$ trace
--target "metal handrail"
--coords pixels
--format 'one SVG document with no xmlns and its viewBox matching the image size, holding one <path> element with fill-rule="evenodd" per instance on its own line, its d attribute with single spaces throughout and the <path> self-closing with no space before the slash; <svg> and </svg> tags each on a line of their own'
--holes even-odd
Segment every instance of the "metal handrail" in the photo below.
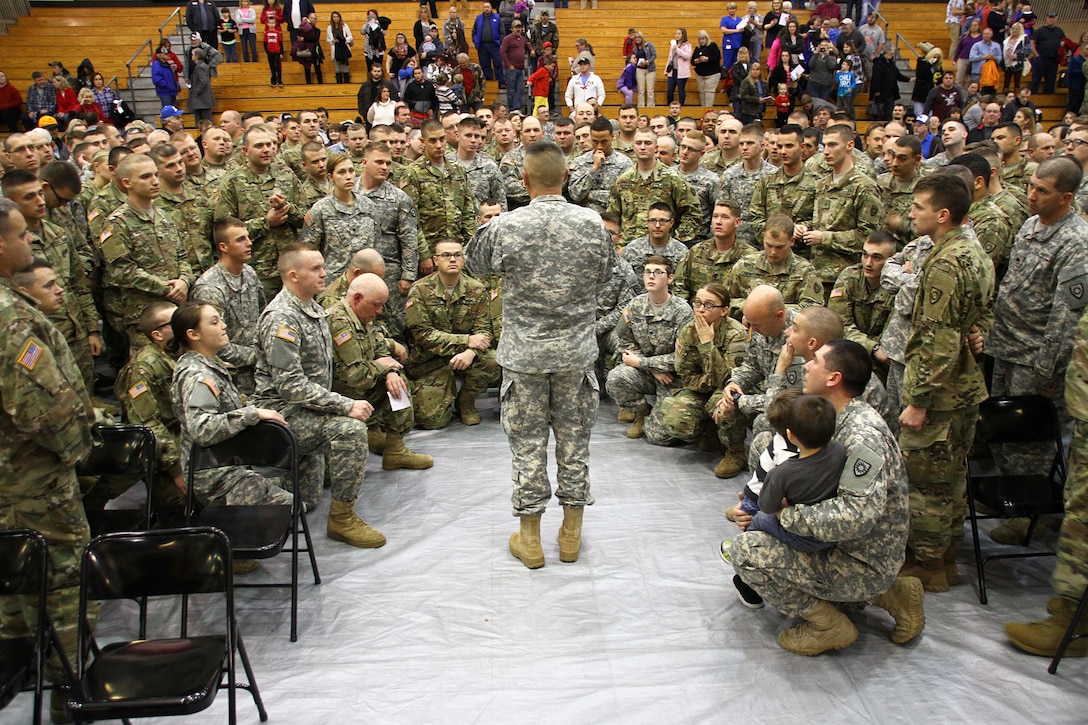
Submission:
<svg viewBox="0 0 1088 725">
<path fill-rule="evenodd" d="M 29 15 L 30 11 L 29 0 L 0 0 L 0 22 L 9 25 L 17 24 L 19 17 Z"/>
<path fill-rule="evenodd" d="M 135 107 L 136 101 L 135 91 L 133 82 L 135 77 L 139 75 L 140 70 L 138 69 L 134 77 L 132 70 L 133 65 L 142 53 L 145 47 L 148 49 L 147 64 L 150 65 L 153 61 L 153 44 L 152 39 L 146 40 L 126 63 L 128 78 L 129 93 L 132 101 L 133 107 Z"/>
<path fill-rule="evenodd" d="M 921 58 L 923 54 L 919 53 L 917 49 L 901 34 L 897 32 L 895 35 L 895 42 L 897 53 L 897 55 L 902 55 L 899 53 L 900 47 L 900 42 L 906 45 L 909 50 L 913 53 L 916 58 Z"/>
<path fill-rule="evenodd" d="M 164 37 L 162 32 L 163 28 L 167 26 L 175 16 L 179 17 L 177 25 L 181 25 L 180 16 L 181 8 L 177 7 L 173 12 L 158 28 L 158 33 L 161 41 Z"/>
</svg>

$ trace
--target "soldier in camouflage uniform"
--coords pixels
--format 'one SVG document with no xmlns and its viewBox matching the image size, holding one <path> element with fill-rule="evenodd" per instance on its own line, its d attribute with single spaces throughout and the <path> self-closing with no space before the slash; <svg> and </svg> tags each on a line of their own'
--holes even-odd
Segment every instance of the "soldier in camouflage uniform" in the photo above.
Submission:
<svg viewBox="0 0 1088 725">
<path fill-rule="evenodd" d="M 643 282 L 646 292 L 633 298 L 623 311 L 622 318 L 617 330 L 618 342 L 616 365 L 607 376 L 607 392 L 622 409 L 634 413 L 635 417 L 627 431 L 628 438 L 639 438 L 643 436 L 645 421 L 651 410 L 645 399 L 647 395 L 655 396 L 655 408 L 666 398 L 683 389 L 683 384 L 676 378 L 675 361 L 677 336 L 682 328 L 692 321 L 693 313 L 687 302 L 669 293 L 669 286 L 672 282 L 672 264 L 663 257 L 655 255 L 647 258 L 643 272 Z"/>
<path fill-rule="evenodd" d="M 755 254 L 751 248 L 738 242 L 739 229 L 742 225 L 742 209 L 737 202 L 728 197 L 723 197 L 715 203 L 711 220 L 713 236 L 691 248 L 677 266 L 674 278 L 673 293 L 691 303 L 698 290 L 711 281 L 725 283 L 733 266 L 743 257 Z"/>
<path fill-rule="evenodd" d="M 794 224 L 784 214 L 774 214 L 764 224 L 763 253 L 742 256 L 733 266 L 724 284 L 733 301 L 730 313 L 734 319 L 741 321 L 744 301 L 757 286 L 768 285 L 778 289 L 787 305 L 798 309 L 823 303 L 823 291 L 821 281 L 812 264 L 793 253 Z"/>
<path fill-rule="evenodd" d="M 721 175 L 718 194 L 720 198 L 734 201 L 740 209 L 742 221 L 737 233 L 737 238 L 744 244 L 757 249 L 762 249 L 761 238 L 757 239 L 753 231 L 751 212 L 751 204 L 756 184 L 762 178 L 776 172 L 777 169 L 765 160 L 762 155 L 764 140 L 764 131 L 760 124 L 749 124 L 743 128 L 740 138 L 741 162 L 732 166 Z"/>
<path fill-rule="evenodd" d="M 1029 182 L 1038 165 L 1024 157 L 1021 151 L 1023 134 L 1022 129 L 1015 123 L 1010 121 L 996 125 L 989 139 L 997 144 L 1002 154 L 1002 164 L 1000 174 L 1000 179 L 1003 187 L 1007 188 L 1014 194 L 1020 198 L 1025 200 L 1029 189 Z"/>
<path fill-rule="evenodd" d="M 601 213 L 607 210 L 613 186 L 621 174 L 633 166 L 632 160 L 612 148 L 613 136 L 611 124 L 606 118 L 601 117 L 592 122 L 590 133 L 593 150 L 578 157 L 574 162 L 568 178 L 567 191 L 572 201 Z"/>
<path fill-rule="evenodd" d="M 35 301 L 15 290 L 12 275 L 32 264 L 33 254 L 23 215 L 12 201 L 0 198 L 0 326 L 5 332 L 0 345 L 0 400 L 21 402 L 17 405 L 5 405 L 0 412 L 0 470 L 5 484 L 0 487 L 0 528 L 30 528 L 41 532 L 49 546 L 49 579 L 46 606 L 69 661 L 76 657 L 79 601 L 79 563 L 83 548 L 90 540 L 90 531 L 80 497 L 74 466 L 91 452 L 93 408 L 76 363 L 59 331 L 35 308 Z M 16 602 L 0 602 L 0 636 L 7 638 L 30 636 L 30 623 L 37 623 L 37 597 L 22 597 Z M 63 713 L 64 686 L 71 683 L 55 654 L 45 664 L 47 677 L 56 685 L 53 707 Z"/>
<path fill-rule="evenodd" d="M 127 194 L 121 186 L 120 180 L 116 175 L 116 168 L 124 157 L 132 153 L 127 148 L 119 147 L 110 152 L 110 157 L 116 157 L 117 163 L 109 165 L 114 169 L 114 174 L 110 183 L 101 189 L 91 200 L 87 208 L 88 227 L 93 245 L 98 249 L 98 240 L 105 227 L 106 221 L 110 214 L 126 202 Z"/>
<path fill-rule="evenodd" d="M 806 160 L 805 167 L 820 181 L 826 180 L 833 175 L 833 170 L 825 155 L 819 153 Z M 850 152 L 850 156 L 855 166 L 862 174 L 875 181 L 878 176 L 873 162 L 866 153 L 854 147 Z M 843 122 L 835 122 L 848 125 Z"/>
<path fill-rule="evenodd" d="M 598 389 L 593 367 L 597 355 L 593 330 L 595 288 L 608 281 L 614 252 L 609 237 L 596 213 L 567 204 L 561 195 L 567 168 L 560 148 L 553 143 L 537 142 L 527 150 L 525 168 L 530 205 L 493 219 L 484 228 L 473 247 L 472 268 L 485 272 L 502 274 L 508 306 L 497 358 L 503 367 L 502 423 L 510 441 L 514 482 L 513 513 L 520 518 L 520 530 L 510 538 L 510 552 L 530 568 L 543 567 L 544 557 L 540 542 L 540 519 L 552 494 L 546 467 L 549 427 L 554 435 L 559 503 L 564 507 L 564 520 L 558 535 L 561 562 L 575 562 L 580 552 L 583 508 L 594 503 L 589 488 L 589 442 L 598 407 Z"/>
<path fill-rule="evenodd" d="M 193 273 L 198 276 L 214 264 L 215 257 L 211 242 L 211 218 L 207 208 L 184 183 L 186 171 L 181 155 L 174 146 L 167 144 L 157 144 L 148 155 L 155 161 L 159 176 L 160 190 L 156 204 L 171 220 L 179 231 Z"/>
<path fill-rule="evenodd" d="M 192 445 L 209 446 L 229 439 L 262 420 L 285 421 L 277 411 L 245 404 L 226 367 L 216 354 L 229 340 L 225 325 L 214 306 L 199 303 L 185 306 L 176 313 L 171 325 L 176 336 L 172 346 L 182 353 L 176 363 L 170 393 L 180 434 L 180 454 L 183 464 L 187 465 Z M 201 504 L 231 505 L 292 504 L 292 494 L 247 467 L 233 466 L 197 472 L 194 476 L 194 493 Z M 199 334 L 199 340 L 189 336 L 191 331 Z"/>
<path fill-rule="evenodd" d="M 853 133 L 849 126 L 841 124 L 831 127 L 824 133 L 824 156 L 834 172 L 818 183 L 812 223 L 799 225 L 798 236 L 812 248 L 812 262 L 823 283 L 826 298 L 842 270 L 851 265 L 860 253 L 866 238 L 882 224 L 883 220 L 880 196 L 875 182 L 855 165 L 849 152 L 853 149 Z"/>
<path fill-rule="evenodd" d="M 996 273 L 996 280 L 999 284 L 1008 264 L 1009 254 L 1016 231 L 1011 228 L 1009 217 L 990 200 L 989 184 L 992 168 L 983 156 L 973 153 L 968 153 L 960 156 L 950 162 L 949 167 L 962 167 L 967 169 L 974 180 L 973 200 L 969 213 L 970 222 L 980 243 L 995 265 Z"/>
<path fill-rule="evenodd" d="M 354 253 L 362 248 L 375 247 L 380 233 L 375 219 L 376 209 L 374 203 L 366 196 L 355 192 L 355 169 L 350 160 L 344 154 L 334 154 L 328 161 L 327 165 L 334 192 L 318 201 L 304 216 L 303 228 L 299 234 L 300 240 L 318 248 L 326 262 L 326 274 L 338 276 L 343 273 Z"/>
<path fill-rule="evenodd" d="M 329 309 L 327 318 L 334 348 L 333 391 L 355 399 L 368 400 L 375 409 L 368 421 L 368 442 L 372 451 L 383 456 L 382 467 L 386 470 L 431 468 L 433 457 L 412 452 L 404 445 L 404 438 L 415 423 L 406 381 L 401 373 L 402 364 L 392 356 L 392 345 L 373 324 L 390 292 L 381 277 L 373 274 L 361 274 L 352 281 L 345 296 Z M 389 394 L 408 402 L 408 406 L 395 411 L 391 409 Z"/>
<path fill-rule="evenodd" d="M 907 135 L 885 141 L 885 148 L 891 160 L 888 172 L 878 176 L 877 182 L 884 214 L 883 227 L 887 232 L 891 233 L 900 244 L 908 244 L 915 236 L 912 232 L 909 214 L 913 202 L 914 188 L 923 173 L 921 144 L 916 136 Z"/>
<path fill-rule="evenodd" d="M 675 343 L 675 372 L 684 388 L 658 402 L 645 423 L 645 436 L 654 445 L 669 445 L 701 439 L 700 449 L 707 451 L 718 450 L 718 427 L 712 420 L 707 405 L 712 395 L 723 388 L 733 368 L 742 361 L 747 342 L 747 330 L 738 322 L 728 316 L 729 298 L 725 287 L 718 282 L 711 282 L 697 290 L 693 302 L 694 320 L 680 330 Z M 745 428 L 737 425 L 730 442 L 743 444 Z"/>
<path fill-rule="evenodd" d="M 688 252 L 688 247 L 670 235 L 675 221 L 672 209 L 666 202 L 655 202 L 647 213 L 648 235 L 633 240 L 622 249 L 622 256 L 629 263 L 639 282 L 639 291 L 645 291 L 642 276 L 644 263 L 650 256 L 660 256 L 668 261 L 670 269 L 674 269 Z"/>
<path fill-rule="evenodd" d="M 718 120 L 717 133 L 717 146 L 704 154 L 700 164 L 720 177 L 724 172 L 743 161 L 740 150 L 740 137 L 744 124 L 738 119 L 730 115 L 724 115 Z"/>
<path fill-rule="evenodd" d="M 266 303 L 263 291 L 254 269 L 247 263 L 252 254 L 252 245 L 244 223 L 234 218 L 228 218 L 215 223 L 214 236 L 219 252 L 219 262 L 203 274 L 195 283 L 190 295 L 191 301 L 209 304 L 217 309 L 230 337 L 229 343 L 217 353 L 218 358 L 232 366 L 234 384 L 243 395 L 252 395 L 255 389 L 254 373 L 257 357 L 257 350 L 254 337 L 258 318 Z"/>
<path fill-rule="evenodd" d="M 821 347 L 806 367 L 804 392 L 830 399 L 837 412 L 835 437 L 847 450 L 847 461 L 840 476 L 838 496 L 810 506 L 786 506 L 779 514 L 782 526 L 791 532 L 837 543 L 833 548 L 820 552 L 800 552 L 762 532 L 745 533 L 732 542 L 731 560 L 740 579 L 786 616 L 798 616 L 806 620 L 799 626 L 778 633 L 778 645 L 798 655 L 814 655 L 848 646 L 857 639 L 857 628 L 833 603 L 869 601 L 892 614 L 895 624 L 890 640 L 900 645 L 916 637 L 924 628 L 923 591 L 917 578 L 895 578 L 902 562 L 908 527 L 908 496 L 904 463 L 894 439 L 883 420 L 859 397 L 870 375 L 866 351 L 848 340 L 834 340 Z M 743 530 L 751 519 L 741 512 L 736 520 Z"/>
<path fill-rule="evenodd" d="M 711 221 L 714 205 L 719 196 L 720 177 L 699 164 L 708 139 L 699 131 L 689 131 L 679 141 L 679 160 L 676 170 L 686 183 L 699 204 L 700 214 L 700 223 L 697 235 L 692 242 L 708 239 L 711 235 Z"/>
<path fill-rule="evenodd" d="M 522 178 L 523 174 L 525 148 L 530 144 L 543 138 L 543 131 L 539 119 L 529 115 L 522 122 L 520 137 L 521 145 L 504 154 L 499 163 L 499 168 L 504 180 L 505 191 L 508 207 L 514 209 L 528 204 L 529 198 Z"/>
<path fill-rule="evenodd" d="M 599 368 L 604 374 L 612 367 L 619 343 L 617 328 L 623 311 L 627 305 L 639 291 L 639 282 L 628 262 L 616 253 L 613 258 L 612 271 L 608 282 L 598 285 L 595 329 L 599 351 Z M 614 240 L 618 240 L 620 229 L 618 216 L 606 212 L 601 218 Z"/>
<path fill-rule="evenodd" d="M 268 304 L 258 321 L 256 339 L 258 350 L 254 404 L 275 409 L 282 414 L 297 437 L 301 459 L 299 468 L 303 502 L 308 510 L 317 505 L 322 491 L 323 473 L 326 458 L 330 470 L 332 500 L 327 525 L 327 536 L 360 548 L 376 548 L 385 545 L 385 537 L 357 516 L 354 507 L 364 479 L 367 454 L 366 420 L 374 410 L 369 401 L 352 399 L 331 391 L 333 367 L 332 341 L 324 311 L 314 298 L 323 290 L 325 277 L 320 253 L 310 245 L 295 242 L 282 252 L 278 266 L 283 270 L 283 290 Z"/>
<path fill-rule="evenodd" d="M 1082 125 L 1075 125 L 1070 130 L 1065 141 L 1065 155 L 1078 163 L 1081 167 L 1083 174 L 1082 180 L 1075 193 L 1075 209 L 1080 213 L 1082 217 L 1088 220 L 1088 126 Z"/>
<path fill-rule="evenodd" d="M 912 218 L 916 231 L 935 239 L 934 246 L 919 273 L 919 284 L 907 340 L 903 401 L 907 406 L 899 418 L 902 430 L 899 438 L 910 483 L 911 530 L 908 544 L 916 563 L 904 571 L 920 578 L 928 591 L 947 591 L 949 586 L 944 557 L 962 536 L 963 510 L 966 482 L 966 455 L 974 437 L 979 403 L 988 396 L 981 371 L 972 354 L 969 336 L 975 326 L 987 336 L 992 323 L 994 284 L 993 265 L 976 241 L 965 236 L 961 229 L 972 198 L 966 182 L 948 173 L 933 173 L 917 182 Z"/>
<path fill-rule="evenodd" d="M 89 280 L 97 264 L 94 249 L 90 242 L 85 205 L 78 198 L 82 191 L 82 182 L 71 163 L 52 161 L 44 165 L 39 176 L 42 182 L 44 197 L 47 205 L 46 220 L 60 227 L 68 234 L 74 245 L 84 277 Z"/>
<path fill-rule="evenodd" d="M 479 152 L 483 142 L 483 131 L 480 123 L 474 116 L 467 116 L 458 123 L 458 143 L 457 150 L 446 153 L 447 162 L 459 165 L 465 171 L 475 202 L 479 205 L 489 198 L 499 199 L 503 211 L 507 210 L 506 189 L 502 174 L 497 164 L 487 156 Z"/>
<path fill-rule="evenodd" d="M 689 186 L 676 171 L 662 164 L 656 157 L 656 136 L 648 129 L 640 129 L 635 135 L 636 164 L 619 175 L 612 187 L 608 201 L 607 211 L 619 214 L 625 242 L 630 242 L 648 233 L 648 212 L 657 202 L 666 204 L 673 210 L 675 237 L 688 248 L 697 240 L 702 223 L 701 209 Z"/>
<path fill-rule="evenodd" d="M 803 133 L 799 126 L 788 124 L 778 131 L 776 146 L 783 165 L 780 169 L 759 179 L 756 183 L 752 195 L 750 210 L 752 230 L 755 240 L 763 240 L 766 220 L 777 211 L 786 214 L 797 226 L 811 222 L 816 200 L 816 181 L 814 176 L 805 169 L 801 156 L 802 150 Z"/>
<path fill-rule="evenodd" d="M 231 216 L 244 221 L 253 244 L 253 266 L 258 275 L 267 299 L 273 297 L 282 286 L 276 264 L 280 250 L 287 244 L 296 240 L 296 230 L 302 226 L 304 211 L 297 206 L 297 180 L 292 174 L 272 163 L 275 146 L 274 131 L 263 125 L 256 125 L 247 130 L 244 137 L 245 164 L 227 174 L 220 180 L 219 197 L 214 214 L 215 222 Z"/>
<path fill-rule="evenodd" d="M 494 352 L 490 348 L 492 333 L 488 294 L 483 284 L 462 273 L 464 258 L 461 243 L 445 238 L 436 245 L 434 261 L 436 272 L 412 285 L 407 304 L 406 321 L 411 340 L 407 371 L 416 407 L 416 421 L 419 426 L 429 429 L 443 428 L 452 417 L 451 405 L 455 403 L 456 377 L 464 377 L 461 391 L 456 396 L 456 406 L 465 425 L 476 425 L 481 421 L 474 399 L 498 380 L 499 371 Z"/>
<path fill-rule="evenodd" d="M 304 111 L 299 114 L 298 119 L 301 134 L 298 145 L 290 148 L 285 147 L 279 155 L 284 164 L 294 173 L 299 182 L 307 175 L 302 165 L 302 149 L 309 142 L 321 142 L 319 121 L 315 112 L 311 111 Z"/>
<path fill-rule="evenodd" d="M 298 205 L 301 210 L 308 211 L 318 202 L 332 193 L 333 187 L 330 181 L 328 167 L 329 155 L 324 146 L 317 142 L 310 142 L 303 147 L 301 162 L 305 174 L 299 183 L 298 196 Z"/>
<path fill-rule="evenodd" d="M 153 202 L 158 193 L 157 169 L 154 161 L 142 154 L 134 154 L 125 158 L 118 167 L 116 173 L 128 191 L 128 201 L 109 216 L 99 241 L 106 265 L 103 283 L 107 291 L 117 295 L 122 325 L 128 337 L 130 350 L 135 351 L 148 342 L 136 324 L 146 305 L 151 301 L 165 299 L 177 304 L 185 302 L 190 288 L 195 280 L 179 230 L 168 215 L 156 208 Z"/>
<path fill-rule="evenodd" d="M 842 317 L 844 325 L 844 337 L 858 343 L 872 355 L 881 342 L 881 336 L 893 311 L 895 296 L 881 285 L 881 274 L 887 261 L 896 252 L 896 240 L 887 231 L 876 231 L 866 240 L 861 257 L 861 263 L 847 268 L 841 273 L 829 297 L 828 307 Z M 897 418 L 899 410 L 899 401 L 895 400 L 892 405 Z"/>
</svg>

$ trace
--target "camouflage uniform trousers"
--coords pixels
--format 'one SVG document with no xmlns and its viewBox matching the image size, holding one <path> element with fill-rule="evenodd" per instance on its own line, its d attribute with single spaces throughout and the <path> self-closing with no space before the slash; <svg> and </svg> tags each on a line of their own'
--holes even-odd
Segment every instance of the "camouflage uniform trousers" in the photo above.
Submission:
<svg viewBox="0 0 1088 725">
<path fill-rule="evenodd" d="M 409 389 L 414 402 L 415 422 L 419 427 L 426 429 L 439 429 L 445 427 L 452 418 L 452 406 L 457 394 L 456 383 L 457 377 L 463 380 L 461 390 L 467 394 L 480 395 L 486 392 L 487 388 L 498 381 L 500 374 L 495 351 L 490 349 L 482 352 L 477 351 L 477 357 L 465 371 L 455 371 L 447 363 L 431 371 L 420 374 L 416 371 L 410 371 Z"/>
<path fill-rule="evenodd" d="M 658 407 L 665 398 L 672 395 L 682 389 L 682 385 L 676 378 L 671 386 L 661 385 L 648 369 L 631 367 L 623 364 L 618 364 L 608 374 L 606 384 L 607 393 L 623 410 L 634 411 L 644 403 L 647 395 L 655 396 L 654 408 Z"/>
<path fill-rule="evenodd" d="M 995 359 L 991 390 L 991 396 L 1038 395 L 1046 397 L 1054 404 L 1063 433 L 1071 433 L 1072 421 L 1065 408 L 1065 370 L 1057 371 L 1054 378 L 1048 380 L 1037 375 L 1033 368 Z M 1048 471 L 1053 463 L 1054 453 L 1050 446 L 1042 447 L 1038 444 L 1002 444 L 994 447 L 995 458 L 1002 471 L 1011 474 L 1025 474 Z"/>
<path fill-rule="evenodd" d="M 903 387 L 905 372 L 905 364 L 889 358 L 889 367 L 886 385 L 888 399 L 893 415 L 894 420 L 889 422 L 889 427 L 897 439 L 901 431 L 898 421 L 898 417 L 904 409 L 902 404 L 903 394 Z"/>
<path fill-rule="evenodd" d="M 343 502 L 355 502 L 364 479 L 368 453 L 367 424 L 353 418 L 302 409 L 285 416 L 290 427 L 297 437 L 300 457 L 300 483 L 303 502 L 307 510 L 313 509 L 319 502 L 322 492 L 326 460 L 331 474 L 333 500 Z"/>
<path fill-rule="evenodd" d="M 397 411 L 392 411 L 383 376 L 378 383 L 365 395 L 365 399 L 373 405 L 374 411 L 366 422 L 368 429 L 378 429 L 396 434 L 405 435 L 411 430 L 416 421 L 412 405 Z M 411 387 L 408 380 L 401 376 L 407 387 Z M 411 395 L 409 391 L 409 398 L 411 401 Z"/>
<path fill-rule="evenodd" d="M 90 530 L 79 494 L 78 484 L 73 469 L 61 471 L 58 479 L 46 485 L 40 496 L 24 499 L 8 506 L 0 507 L 0 529 L 26 528 L 35 530 L 46 539 L 49 555 L 47 609 L 69 661 L 74 664 L 77 647 L 80 560 L 84 547 L 90 542 Z M 0 597 L 0 639 L 31 636 L 30 624 L 38 620 L 37 596 L 20 597 Z M 52 652 L 46 663 L 46 676 L 52 683 L 66 683 L 68 678 L 58 656 Z M 97 606 L 89 612 L 92 625 L 97 617 Z"/>
<path fill-rule="evenodd" d="M 651 444 L 664 446 L 694 442 L 714 425 L 707 407 L 707 402 L 711 396 L 685 388 L 660 400 L 645 421 L 644 432 L 646 438 Z"/>
<path fill-rule="evenodd" d="M 1065 515 L 1060 528 L 1056 563 L 1051 582 L 1054 592 L 1060 596 L 1075 600 L 1082 596 L 1088 583 L 1088 422 L 1076 421 L 1069 449 L 1069 474 L 1066 480 L 1064 492 Z"/>
<path fill-rule="evenodd" d="M 506 369 L 501 390 L 501 423 L 509 440 L 512 456 L 513 516 L 531 516 L 543 514 L 552 494 L 547 472 L 547 447 L 550 432 L 554 434 L 557 469 L 557 498 L 562 506 L 580 508 L 594 504 L 589 488 L 589 443 L 599 404 L 599 388 L 592 369 L 537 374 L 523 373 Z"/>
<path fill-rule="evenodd" d="M 963 535 L 963 523 L 966 516 L 966 457 L 974 439 L 978 410 L 978 404 L 950 411 L 929 411 L 921 431 L 901 430 L 899 439 L 909 484 L 910 533 L 907 546 L 921 560 L 941 559 L 949 544 L 960 541 Z"/>
<path fill-rule="evenodd" d="M 758 416 L 748 414 L 738 409 L 734 409 L 733 415 L 717 424 L 719 441 L 726 446 L 735 446 L 744 444 L 748 429 L 753 426 Z M 722 398 L 722 390 L 718 390 L 710 396 L 705 407 L 706 412 L 712 416 Z M 753 443 L 753 450 L 756 450 L 755 459 L 758 463 L 758 454 L 764 449 L 756 449 Z M 750 466 L 752 471 L 757 469 Z"/>
<path fill-rule="evenodd" d="M 239 467 L 199 472 L 194 477 L 195 493 L 199 500 L 207 504 L 232 506 L 253 505 L 292 505 L 292 494 L 283 487 L 289 484 L 283 477 L 268 478 L 248 469 Z"/>
<path fill-rule="evenodd" d="M 406 309 L 407 295 L 402 295 L 399 290 L 399 284 L 402 277 L 402 272 L 399 265 L 391 265 L 387 263 L 384 280 L 388 289 L 388 298 L 380 317 L 389 336 L 398 341 L 404 342 L 407 338 L 405 315 Z"/>
</svg>

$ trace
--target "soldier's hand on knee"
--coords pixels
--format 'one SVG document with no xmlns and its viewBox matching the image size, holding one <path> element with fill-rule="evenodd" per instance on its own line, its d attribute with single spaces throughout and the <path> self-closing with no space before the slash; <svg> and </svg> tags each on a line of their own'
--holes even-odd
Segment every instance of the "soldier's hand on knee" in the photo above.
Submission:
<svg viewBox="0 0 1088 725">
<path fill-rule="evenodd" d="M 470 349 L 456 355 L 451 358 L 449 363 L 451 368 L 459 371 L 467 369 L 476 358 L 475 352 Z"/>
<path fill-rule="evenodd" d="M 272 409 L 258 408 L 256 410 L 259 420 L 268 420 L 278 422 L 282 424 L 286 424 L 284 417 L 277 411 Z"/>
<path fill-rule="evenodd" d="M 675 378 L 673 374 L 666 371 L 652 371 L 653 376 L 660 384 L 667 386 L 671 385 Z"/>
<path fill-rule="evenodd" d="M 372 414 L 374 410 L 372 405 L 367 400 L 355 400 L 352 408 L 348 415 L 352 418 L 365 422 Z"/>
<path fill-rule="evenodd" d="M 624 365 L 638 369 L 641 363 L 640 357 L 632 351 L 628 350 L 624 350 L 622 354 L 622 361 Z"/>
<path fill-rule="evenodd" d="M 386 385 L 387 391 L 397 399 L 403 399 L 407 394 L 407 388 L 403 380 L 398 373 L 394 371 L 390 371 L 386 376 Z"/>
</svg>

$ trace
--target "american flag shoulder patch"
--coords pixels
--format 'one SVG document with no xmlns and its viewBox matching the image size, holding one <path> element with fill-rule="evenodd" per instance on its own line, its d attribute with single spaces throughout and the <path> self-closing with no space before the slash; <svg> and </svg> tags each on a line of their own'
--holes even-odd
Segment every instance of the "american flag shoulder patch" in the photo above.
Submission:
<svg viewBox="0 0 1088 725">
<path fill-rule="evenodd" d="M 350 330 L 346 329 L 336 334 L 333 340 L 337 346 L 341 346 L 351 338 L 351 334 Z"/>
<path fill-rule="evenodd" d="M 842 297 L 844 294 L 843 288 L 834 288 L 831 292 L 829 297 L 832 298 Z"/>
<path fill-rule="evenodd" d="M 149 389 L 145 382 L 142 381 L 128 389 L 128 394 L 134 399 L 140 395 L 147 393 Z"/>
<path fill-rule="evenodd" d="M 405 304 L 406 309 L 411 307 L 414 303 L 414 299 L 410 298 L 409 298 Z"/>
<path fill-rule="evenodd" d="M 286 326 L 281 325 L 277 331 L 276 337 L 291 343 L 297 343 L 297 332 Z"/>
<path fill-rule="evenodd" d="M 211 377 L 205 377 L 202 381 L 211 391 L 215 397 L 219 397 L 220 393 L 220 389 L 218 385 L 215 380 Z"/>
<path fill-rule="evenodd" d="M 42 344 L 33 339 L 29 339 L 17 359 L 17 363 L 29 371 L 33 371 L 36 365 L 42 356 L 44 349 Z"/>
<path fill-rule="evenodd" d="M 626 323 L 631 323 L 631 313 L 629 308 L 624 308 L 622 314 L 623 318 Z"/>
</svg>

